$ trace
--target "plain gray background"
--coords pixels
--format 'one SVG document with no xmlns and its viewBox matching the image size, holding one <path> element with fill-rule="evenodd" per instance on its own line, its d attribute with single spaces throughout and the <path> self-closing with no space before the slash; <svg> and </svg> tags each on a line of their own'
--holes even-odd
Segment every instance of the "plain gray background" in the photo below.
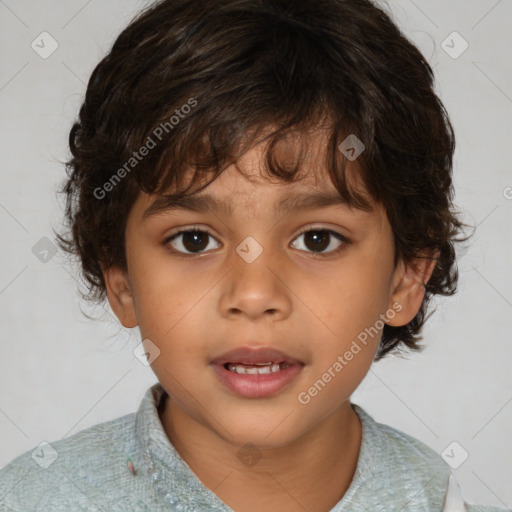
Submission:
<svg viewBox="0 0 512 512">
<path fill-rule="evenodd" d="M 157 378 L 132 355 L 140 340 L 138 329 L 124 330 L 107 306 L 92 308 L 80 302 L 77 289 L 78 270 L 68 263 L 61 252 L 51 253 L 52 227 L 60 229 L 63 199 L 55 193 L 65 176 L 62 162 L 68 158 L 67 140 L 71 125 L 81 104 L 89 75 L 131 17 L 147 2 L 132 0 L 78 0 L 58 1 L 0 0 L 0 120 L 1 160 L 0 221 L 2 240 L 0 275 L 0 318 L 2 357 L 0 361 L 0 467 L 43 441 L 58 440 L 98 423 L 135 411 L 147 389 Z M 426 351 L 403 358 L 391 357 L 375 365 L 352 398 L 377 419 L 416 437 L 461 466 L 453 470 L 467 501 L 512 508 L 512 385 L 510 332 L 512 327 L 511 253 L 512 179 L 510 156 L 512 129 L 512 71 L 510 63 L 512 7 L 510 0 L 433 1 L 391 0 L 387 4 L 400 28 L 421 48 L 437 74 L 437 90 L 448 111 L 455 128 L 457 144 L 455 167 L 456 200 L 467 222 L 477 227 L 469 248 L 460 250 L 460 282 L 458 295 L 437 300 L 438 308 L 424 330 Z M 59 47 L 44 59 L 39 53 L 51 50 L 52 39 L 41 32 L 48 32 Z M 80 308 L 102 321 L 92 321 L 84 317 Z"/>
</svg>

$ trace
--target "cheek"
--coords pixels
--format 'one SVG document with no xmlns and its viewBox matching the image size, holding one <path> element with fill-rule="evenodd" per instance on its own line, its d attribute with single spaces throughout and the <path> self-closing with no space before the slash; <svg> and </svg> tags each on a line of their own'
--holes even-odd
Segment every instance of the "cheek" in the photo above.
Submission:
<svg viewBox="0 0 512 512">
<path fill-rule="evenodd" d="M 201 288 L 193 274 L 186 271 L 183 267 L 175 264 L 162 248 L 153 247 L 149 249 L 140 249 L 133 254 L 130 270 L 130 274 L 134 290 L 134 305 L 141 333 L 148 337 L 163 337 L 180 321 L 201 297 Z"/>
<path fill-rule="evenodd" d="M 325 319 L 325 323 L 337 334 L 344 338 L 356 336 L 361 330 L 374 324 L 381 314 L 386 313 L 389 297 L 389 289 L 387 284 L 389 280 L 388 272 L 356 263 L 352 265 L 348 265 L 341 271 L 332 275 L 321 291 L 310 290 L 307 296 L 315 298 L 313 302 L 320 316 Z"/>
<path fill-rule="evenodd" d="M 380 340 L 384 324 L 381 318 L 387 311 L 389 296 L 389 283 L 393 269 L 390 261 L 379 261 L 375 258 L 364 258 L 360 256 L 346 259 L 337 272 L 333 272 L 329 279 L 325 279 L 321 290 L 309 288 L 303 294 L 309 298 L 309 303 L 314 305 L 314 310 L 323 322 L 317 322 L 315 357 L 321 372 L 329 372 L 324 379 L 332 378 L 328 388 L 351 393 L 366 374 L 374 359 Z"/>
<path fill-rule="evenodd" d="M 344 402 L 349 399 L 366 375 L 373 361 L 376 350 L 376 344 L 369 343 L 365 345 L 357 341 L 349 344 L 338 343 L 338 348 L 321 360 L 317 360 L 314 371 L 314 375 L 300 391 L 297 397 L 301 413 L 310 414 L 318 420 L 327 417 Z"/>
<path fill-rule="evenodd" d="M 157 376 L 165 378 L 165 369 L 180 379 L 188 379 L 192 370 L 197 370 L 198 358 L 206 357 L 208 343 L 207 334 L 211 335 L 211 331 L 205 326 L 208 311 L 215 307 L 212 297 L 204 294 L 211 286 L 183 272 L 147 272 L 144 280 L 141 273 L 138 285 L 136 313 L 142 338 L 151 340 L 160 351 L 160 356 L 152 365 Z"/>
</svg>

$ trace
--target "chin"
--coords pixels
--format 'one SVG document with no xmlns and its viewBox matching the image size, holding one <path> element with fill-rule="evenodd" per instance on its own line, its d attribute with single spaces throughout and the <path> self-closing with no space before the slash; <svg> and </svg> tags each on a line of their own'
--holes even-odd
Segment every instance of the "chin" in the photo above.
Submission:
<svg viewBox="0 0 512 512">
<path fill-rule="evenodd" d="M 261 449 L 278 449 L 286 446 L 298 439 L 305 432 L 305 423 L 301 421 L 300 426 L 295 424 L 297 420 L 296 413 L 280 414 L 279 416 L 266 414 L 244 414 L 240 412 L 235 412 L 233 416 L 223 417 L 223 424 L 226 429 L 219 429 L 217 425 L 211 425 L 219 435 L 227 442 L 234 446 L 242 447 L 250 443 Z"/>
</svg>

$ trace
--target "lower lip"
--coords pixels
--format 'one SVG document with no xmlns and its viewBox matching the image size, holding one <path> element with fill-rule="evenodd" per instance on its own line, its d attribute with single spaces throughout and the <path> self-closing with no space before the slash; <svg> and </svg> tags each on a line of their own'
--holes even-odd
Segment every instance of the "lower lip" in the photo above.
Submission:
<svg viewBox="0 0 512 512">
<path fill-rule="evenodd" d="M 301 372 L 303 365 L 298 364 L 294 364 L 275 373 L 263 374 L 239 374 L 226 369 L 222 364 L 213 364 L 214 370 L 221 380 L 231 391 L 240 396 L 251 398 L 269 397 L 278 393 L 288 384 Z"/>
</svg>

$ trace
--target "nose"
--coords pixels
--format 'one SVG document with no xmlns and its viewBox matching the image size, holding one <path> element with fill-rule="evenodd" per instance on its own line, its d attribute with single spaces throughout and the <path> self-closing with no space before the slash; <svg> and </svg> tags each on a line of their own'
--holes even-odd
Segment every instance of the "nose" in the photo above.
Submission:
<svg viewBox="0 0 512 512">
<path fill-rule="evenodd" d="M 290 288 L 286 284 L 284 263 L 280 264 L 271 250 L 266 250 L 258 244 L 260 250 L 249 240 L 246 244 L 242 243 L 232 257 L 230 263 L 230 271 L 222 282 L 223 288 L 219 303 L 219 307 L 222 315 L 231 318 L 245 316 L 249 319 L 256 320 L 262 317 L 270 317 L 275 321 L 287 318 L 291 314 L 292 305 Z"/>
</svg>

